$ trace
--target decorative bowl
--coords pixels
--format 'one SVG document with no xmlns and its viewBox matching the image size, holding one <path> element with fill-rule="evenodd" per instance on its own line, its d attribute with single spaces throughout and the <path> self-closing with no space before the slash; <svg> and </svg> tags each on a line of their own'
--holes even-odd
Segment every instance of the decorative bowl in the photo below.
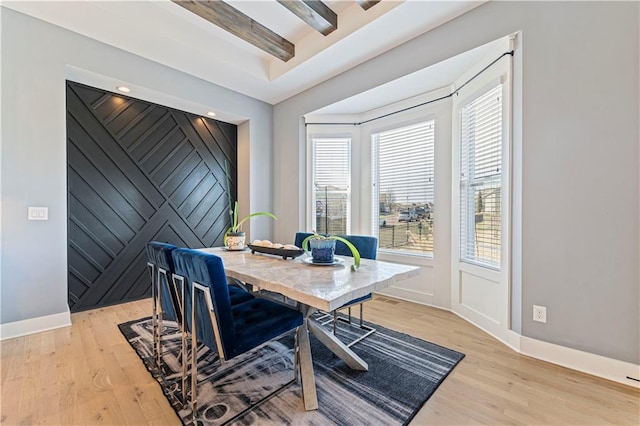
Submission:
<svg viewBox="0 0 640 426">
<path fill-rule="evenodd" d="M 260 246 L 256 245 L 248 244 L 248 246 L 251 250 L 252 254 L 254 254 L 257 252 L 281 257 L 285 260 L 289 258 L 293 259 L 303 254 L 304 250 L 300 249 L 296 250 Z"/>
</svg>

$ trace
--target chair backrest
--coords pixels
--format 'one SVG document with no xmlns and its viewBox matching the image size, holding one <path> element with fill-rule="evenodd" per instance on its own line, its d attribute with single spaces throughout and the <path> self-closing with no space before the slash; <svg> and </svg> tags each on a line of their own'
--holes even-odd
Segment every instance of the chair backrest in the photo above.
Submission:
<svg viewBox="0 0 640 426">
<path fill-rule="evenodd" d="M 215 325 L 210 321 L 209 312 L 204 295 L 201 291 L 196 291 L 196 338 L 211 349 L 218 348 L 213 327 L 218 327 L 218 332 L 221 338 L 221 344 L 224 352 L 223 356 L 227 359 L 227 353 L 232 353 L 236 340 L 236 332 L 231 307 L 228 285 L 222 259 L 215 255 L 191 249 L 182 248 L 173 251 L 173 258 L 176 274 L 185 277 L 185 316 L 188 329 L 193 331 L 191 321 L 192 309 L 191 302 L 192 286 L 194 282 L 210 288 L 215 318 Z"/>
<path fill-rule="evenodd" d="M 348 235 L 337 235 L 352 243 L 356 248 L 362 258 L 375 260 L 377 255 L 378 239 L 372 236 Z M 336 245 L 335 254 L 345 256 L 352 256 L 351 250 L 346 245 L 340 241 L 336 241 Z M 304 240 L 314 233 L 298 232 L 297 231 L 294 244 L 299 247 L 301 247 Z"/>
<path fill-rule="evenodd" d="M 152 264 L 157 268 L 160 268 L 166 271 L 166 275 L 159 275 L 156 268 L 153 272 L 152 282 L 159 278 L 164 281 L 160 283 L 161 295 L 161 303 L 163 311 L 170 320 L 177 320 L 179 316 L 178 307 L 179 307 L 178 296 L 173 290 L 172 275 L 174 272 L 174 265 L 172 257 L 172 253 L 177 247 L 173 245 L 156 241 L 151 241 L 146 244 L 146 250 L 148 262 Z"/>
</svg>

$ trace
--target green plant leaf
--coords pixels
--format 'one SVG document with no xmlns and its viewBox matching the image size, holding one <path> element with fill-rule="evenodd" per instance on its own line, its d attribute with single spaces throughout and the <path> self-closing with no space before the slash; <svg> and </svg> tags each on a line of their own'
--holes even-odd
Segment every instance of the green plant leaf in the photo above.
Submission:
<svg viewBox="0 0 640 426">
<path fill-rule="evenodd" d="M 243 223 L 253 217 L 258 216 L 267 216 L 272 218 L 276 220 L 279 220 L 276 216 L 269 212 L 257 212 L 250 214 L 242 219 L 235 227 L 234 232 L 238 231 L 241 227 Z M 236 211 L 236 219 L 237 217 L 237 209 Z M 237 206 L 237 201 L 236 203 L 236 208 Z"/>
<path fill-rule="evenodd" d="M 309 236 L 303 240 L 301 249 L 302 248 L 305 252 L 309 252 L 309 241 L 312 239 L 319 239 L 324 240 L 329 239 L 343 242 L 350 250 L 354 259 L 354 263 L 350 268 L 355 271 L 360 267 L 360 261 L 361 257 L 359 252 L 355 246 L 349 241 L 344 238 L 336 236 L 328 236 L 320 235 L 313 230 L 314 234 Z"/>
<path fill-rule="evenodd" d="M 311 235 L 304 239 L 301 245 L 303 247 L 301 247 L 305 252 L 309 252 L 309 240 L 315 238 L 314 235 Z"/>
<path fill-rule="evenodd" d="M 308 252 L 310 250 L 308 249 L 309 241 L 312 239 L 325 240 L 329 239 L 329 238 L 323 235 L 319 234 L 315 231 L 312 231 L 314 235 L 311 235 L 304 239 L 302 243 L 302 249 Z"/>
<path fill-rule="evenodd" d="M 234 205 L 233 214 L 233 219 L 232 230 L 233 232 L 237 232 L 239 225 L 237 221 L 238 219 L 238 201 L 235 201 Z"/>
<path fill-rule="evenodd" d="M 350 250 L 352 254 L 354 259 L 354 263 L 352 266 L 352 270 L 357 270 L 360 266 L 360 256 L 359 252 L 355 246 L 349 241 L 344 238 L 336 236 L 330 236 L 329 239 L 340 241 L 346 245 Z"/>
</svg>

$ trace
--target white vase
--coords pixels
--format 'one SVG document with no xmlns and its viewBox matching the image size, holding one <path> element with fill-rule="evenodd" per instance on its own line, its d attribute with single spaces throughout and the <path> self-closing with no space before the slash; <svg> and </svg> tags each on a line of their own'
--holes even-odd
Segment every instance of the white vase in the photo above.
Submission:
<svg viewBox="0 0 640 426">
<path fill-rule="evenodd" d="M 228 250 L 244 250 L 245 246 L 245 232 L 231 232 L 227 234 L 226 239 L 225 245 Z"/>
</svg>

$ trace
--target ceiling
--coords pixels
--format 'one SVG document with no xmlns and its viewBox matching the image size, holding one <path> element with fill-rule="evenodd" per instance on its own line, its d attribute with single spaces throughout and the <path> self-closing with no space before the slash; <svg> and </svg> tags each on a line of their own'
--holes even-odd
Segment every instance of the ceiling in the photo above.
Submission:
<svg viewBox="0 0 640 426">
<path fill-rule="evenodd" d="M 317 110 L 309 114 L 313 116 L 324 115 L 357 115 L 421 95 L 441 89 L 448 88 L 448 94 L 451 90 L 449 86 L 460 77 L 483 61 L 487 61 L 487 55 L 500 50 L 504 45 L 504 38 L 480 46 L 395 80 L 391 81 L 367 91 L 358 94 Z"/>
<path fill-rule="evenodd" d="M 286 62 L 271 55 L 169 0 L 137 1 L 16 1 L 3 1 L 2 5 L 200 78 L 272 104 L 282 101 L 440 25 L 480 5 L 484 1 L 465 1 L 383 0 L 366 11 L 354 0 L 326 0 L 323 2 L 338 15 L 337 29 L 325 36 L 304 22 L 276 0 L 227 0 L 229 5 L 291 42 L 295 45 L 295 56 Z"/>
</svg>

